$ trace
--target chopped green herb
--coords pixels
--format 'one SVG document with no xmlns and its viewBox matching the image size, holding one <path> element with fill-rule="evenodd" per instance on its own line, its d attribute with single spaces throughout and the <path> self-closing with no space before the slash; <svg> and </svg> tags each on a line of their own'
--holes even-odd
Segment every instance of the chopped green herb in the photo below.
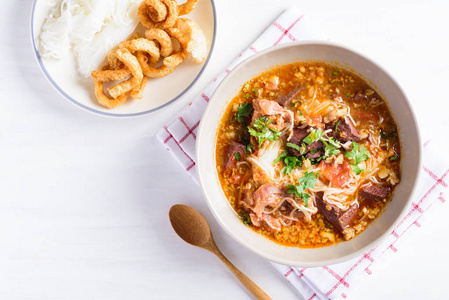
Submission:
<svg viewBox="0 0 449 300">
<path fill-rule="evenodd" d="M 340 142 L 332 137 L 329 137 L 327 141 L 329 141 L 327 142 L 337 148 L 340 148 L 341 146 Z"/>
<path fill-rule="evenodd" d="M 380 133 L 382 138 L 387 138 L 387 136 L 385 132 L 381 129 L 380 128 Z"/>
<path fill-rule="evenodd" d="M 283 161 L 285 164 L 284 168 L 281 171 L 282 174 L 289 174 L 294 168 L 298 166 L 301 167 L 302 165 L 302 160 L 301 160 L 296 157 L 294 157 L 288 156 L 288 150 L 285 150 L 285 151 L 281 153 L 281 155 L 274 160 L 273 163 L 275 163 L 275 164 L 281 161 Z"/>
<path fill-rule="evenodd" d="M 259 147 L 261 147 L 262 143 L 267 140 L 270 141 L 274 141 L 280 138 L 280 134 L 278 131 L 274 129 L 268 128 L 268 125 L 272 122 L 265 116 L 261 116 L 253 123 L 253 127 L 249 126 L 248 125 L 248 130 L 251 135 L 257 137 L 258 139 Z"/>
<path fill-rule="evenodd" d="M 312 143 L 321 139 L 324 133 L 322 130 L 318 129 L 317 130 L 313 130 L 309 135 L 304 138 L 303 142 L 308 145 L 312 144 Z"/>
<path fill-rule="evenodd" d="M 351 168 L 356 175 L 360 175 L 361 173 L 366 171 L 366 172 L 370 170 L 363 169 L 361 168 L 357 165 L 355 165 L 351 164 Z"/>
<path fill-rule="evenodd" d="M 298 198 L 302 198 L 304 202 L 306 207 L 308 206 L 308 200 L 310 197 L 310 195 L 304 191 L 308 190 L 306 189 L 312 188 L 315 186 L 319 173 L 307 172 L 305 172 L 303 176 L 298 180 L 298 185 L 288 185 L 287 188 L 289 189 L 288 192 L 293 194 Z"/>
<path fill-rule="evenodd" d="M 251 144 L 247 144 L 245 148 L 245 153 L 251 153 L 252 151 L 253 145 Z"/>
<path fill-rule="evenodd" d="M 390 161 L 394 161 L 399 159 L 399 156 L 396 154 L 394 155 L 389 158 Z"/>
<path fill-rule="evenodd" d="M 303 112 L 301 111 L 298 112 L 303 116 L 304 116 Z"/>
<path fill-rule="evenodd" d="M 239 215 L 243 221 L 244 224 L 247 225 L 251 224 L 251 219 L 249 215 L 245 211 L 241 210 L 240 210 Z"/>
<path fill-rule="evenodd" d="M 282 174 L 289 174 L 294 168 L 298 166 L 301 167 L 303 162 L 296 157 L 286 156 L 283 161 L 286 165 L 285 166 L 281 171 Z"/>
<path fill-rule="evenodd" d="M 326 158 L 335 154 L 339 154 L 341 150 L 338 150 L 341 146 L 340 142 L 336 140 L 332 137 L 327 138 L 323 136 L 324 132 L 319 129 L 312 131 L 309 135 L 304 138 L 303 143 L 299 146 L 293 147 L 289 145 L 291 143 L 287 143 L 287 145 L 297 150 L 302 154 L 305 154 L 307 145 L 311 145 L 313 142 L 320 141 L 325 145 L 324 149 L 325 153 L 324 155 L 318 158 L 311 160 L 312 164 L 315 164 Z M 310 154 L 315 154 L 317 150 L 312 150 Z"/>
<path fill-rule="evenodd" d="M 241 154 L 239 152 L 235 152 L 237 153 L 234 153 L 234 155 L 237 161 L 240 161 L 241 159 Z"/>
<path fill-rule="evenodd" d="M 260 94 L 260 90 L 257 88 L 253 88 L 252 91 L 256 94 L 254 95 L 259 96 Z"/>
<path fill-rule="evenodd" d="M 340 150 L 337 149 L 341 147 L 341 146 L 338 141 L 334 140 L 331 136 L 328 141 L 329 142 L 323 141 L 323 142 L 325 145 L 325 152 L 324 157 L 329 157 L 340 153 Z"/>
<path fill-rule="evenodd" d="M 286 146 L 290 147 L 297 150 L 298 151 L 300 151 L 300 147 L 298 145 L 291 143 L 286 143 Z"/>
<path fill-rule="evenodd" d="M 250 91 L 249 90 L 249 84 L 247 83 L 245 83 L 243 87 L 243 91 L 246 92 Z"/>
<path fill-rule="evenodd" d="M 243 123 L 245 122 L 245 118 L 243 117 L 248 117 L 252 112 L 253 111 L 253 107 L 252 103 L 245 103 L 247 102 L 243 103 L 238 107 L 237 114 L 237 120 L 239 123 Z"/>
<path fill-rule="evenodd" d="M 336 77 L 339 73 L 338 71 L 333 71 L 333 73 Z"/>
<path fill-rule="evenodd" d="M 247 133 L 247 127 L 243 128 L 243 132 L 241 132 L 240 136 L 241 144 L 242 142 L 245 146 L 245 153 L 247 154 L 252 152 L 252 149 L 253 145 L 252 145 L 248 136 L 246 133 Z"/>
<path fill-rule="evenodd" d="M 247 98 L 251 97 L 251 95 L 247 94 L 245 94 L 244 97 Z"/>
<path fill-rule="evenodd" d="M 369 154 L 366 148 L 362 147 L 357 143 L 356 142 L 352 142 L 353 148 L 351 151 L 346 153 L 345 156 L 346 157 L 353 160 L 352 164 L 351 162 L 351 167 L 355 174 L 358 175 L 365 171 L 369 171 L 358 167 L 358 164 L 369 159 Z"/>
<path fill-rule="evenodd" d="M 282 160 L 284 160 L 282 159 L 288 155 L 288 150 L 286 150 L 282 152 L 280 156 L 276 158 L 273 162 L 275 164 Z"/>
<path fill-rule="evenodd" d="M 342 120 L 338 120 L 338 121 L 335 126 L 335 130 L 333 131 L 338 131 L 338 126 L 341 121 Z"/>
<path fill-rule="evenodd" d="M 311 164 L 313 165 L 317 164 L 322 160 L 326 158 L 326 156 L 324 155 L 322 156 L 314 159 L 310 159 Z"/>
</svg>

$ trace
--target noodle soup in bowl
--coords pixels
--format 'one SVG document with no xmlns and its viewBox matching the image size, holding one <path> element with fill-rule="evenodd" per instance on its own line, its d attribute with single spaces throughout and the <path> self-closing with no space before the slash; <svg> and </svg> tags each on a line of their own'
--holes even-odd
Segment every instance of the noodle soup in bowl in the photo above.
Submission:
<svg viewBox="0 0 449 300">
<path fill-rule="evenodd" d="M 384 70 L 372 61 L 345 47 L 330 42 L 303 41 L 280 45 L 258 53 L 240 64 L 223 80 L 211 98 L 201 121 L 197 141 L 197 172 L 203 193 L 214 216 L 227 233 L 238 242 L 258 254 L 272 261 L 295 266 L 312 267 L 332 264 L 351 259 L 372 248 L 391 232 L 409 207 L 419 174 L 421 157 L 420 139 L 416 120 L 406 96 L 394 79 Z"/>
</svg>

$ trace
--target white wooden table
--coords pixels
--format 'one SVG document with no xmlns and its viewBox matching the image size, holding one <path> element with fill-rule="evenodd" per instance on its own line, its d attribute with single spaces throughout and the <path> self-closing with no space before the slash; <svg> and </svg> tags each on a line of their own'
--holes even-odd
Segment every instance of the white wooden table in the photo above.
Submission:
<svg viewBox="0 0 449 300">
<path fill-rule="evenodd" d="M 105 118 L 85 112 L 66 101 L 51 87 L 39 70 L 31 49 L 29 33 L 29 16 L 32 0 L 0 0 L 0 162 L 0 299 L 249 299 L 249 295 L 217 259 L 207 252 L 186 244 L 175 235 L 168 220 L 168 210 L 174 203 L 184 203 L 197 208 L 209 221 L 218 245 L 231 261 L 275 299 L 293 299 L 301 297 L 268 262 L 241 247 L 221 230 L 209 211 L 199 189 L 154 138 L 156 132 L 205 87 L 210 80 L 223 69 L 287 7 L 294 5 L 311 16 L 334 41 L 341 42 L 371 57 L 392 73 L 404 88 L 414 107 L 423 130 L 432 134 L 443 147 L 449 147 L 448 137 L 449 33 L 449 3 L 445 1 L 330 1 L 216 0 L 218 19 L 218 34 L 214 53 L 208 67 L 195 87 L 181 100 L 167 109 L 152 115 L 130 119 Z M 405 239 L 397 254 L 377 262 L 369 279 L 354 287 L 353 299 L 447 299 L 449 242 L 447 235 L 449 207 L 446 203 L 437 211 L 430 212 L 422 222 L 423 226 Z"/>
</svg>

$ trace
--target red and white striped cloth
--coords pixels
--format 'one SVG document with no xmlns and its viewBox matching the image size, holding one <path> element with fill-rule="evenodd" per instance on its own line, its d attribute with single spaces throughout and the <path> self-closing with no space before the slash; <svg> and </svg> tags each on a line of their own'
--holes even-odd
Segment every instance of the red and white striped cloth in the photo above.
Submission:
<svg viewBox="0 0 449 300">
<path fill-rule="evenodd" d="M 429 139 L 424 145 L 423 175 L 420 179 L 418 191 L 409 211 L 399 224 L 383 242 L 371 250 L 357 258 L 343 263 L 317 268 L 298 268 L 273 263 L 274 267 L 302 294 L 305 299 L 343 299 L 348 297 L 350 289 L 357 279 L 371 275 L 371 265 L 383 255 L 389 255 L 396 252 L 400 238 L 407 232 L 421 226 L 420 221 L 421 216 L 435 203 L 440 204 L 445 202 L 443 191 L 448 187 L 449 164 L 445 162 L 437 153 Z M 281 43 L 303 39 L 320 39 L 321 36 L 311 24 L 307 17 L 294 11 L 288 10 L 279 17 L 267 30 L 222 73 L 170 123 L 158 132 L 157 137 L 166 148 L 190 175 L 196 182 L 195 163 L 195 142 L 198 125 L 211 95 L 223 78 L 239 63 L 255 53 L 264 49 Z"/>
</svg>

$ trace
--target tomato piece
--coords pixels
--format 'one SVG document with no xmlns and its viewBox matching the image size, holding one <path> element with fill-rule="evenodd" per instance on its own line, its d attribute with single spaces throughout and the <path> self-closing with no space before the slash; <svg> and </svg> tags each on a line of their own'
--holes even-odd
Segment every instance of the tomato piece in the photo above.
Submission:
<svg viewBox="0 0 449 300">
<path fill-rule="evenodd" d="M 345 183 L 349 181 L 351 168 L 346 158 L 341 164 L 334 165 L 334 162 L 328 163 L 324 161 L 320 162 L 321 174 L 322 176 L 332 183 L 332 185 L 342 188 Z"/>
</svg>

